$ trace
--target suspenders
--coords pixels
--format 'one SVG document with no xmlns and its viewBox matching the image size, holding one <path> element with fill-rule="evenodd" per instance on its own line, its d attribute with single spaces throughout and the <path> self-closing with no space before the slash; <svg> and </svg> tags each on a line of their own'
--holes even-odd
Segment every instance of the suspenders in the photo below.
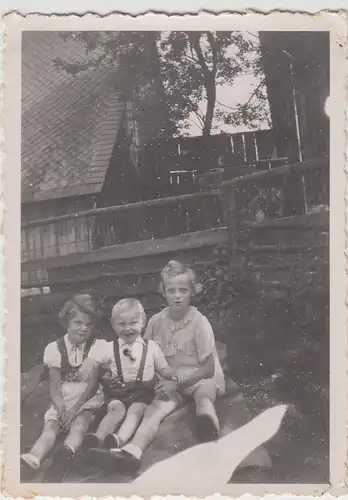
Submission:
<svg viewBox="0 0 348 500">
<path fill-rule="evenodd" d="M 62 372 L 68 372 L 79 368 L 80 366 L 81 365 L 74 367 L 69 363 L 66 345 L 64 339 L 64 337 L 61 337 L 56 341 L 58 349 L 61 355 L 61 368 Z M 86 343 L 83 355 L 83 361 L 86 359 L 92 346 L 95 341 L 95 337 L 91 337 L 93 338 L 88 339 Z"/>
<path fill-rule="evenodd" d="M 136 378 L 136 382 L 140 382 L 143 381 L 143 377 L 145 365 L 148 349 L 148 340 L 144 339 L 145 344 L 143 348 L 142 355 L 138 371 Z M 119 343 L 117 339 L 116 341 L 113 342 L 114 354 L 115 361 L 119 378 L 120 378 L 122 384 L 125 384 L 123 376 L 122 368 L 121 363 L 119 347 Z"/>
</svg>

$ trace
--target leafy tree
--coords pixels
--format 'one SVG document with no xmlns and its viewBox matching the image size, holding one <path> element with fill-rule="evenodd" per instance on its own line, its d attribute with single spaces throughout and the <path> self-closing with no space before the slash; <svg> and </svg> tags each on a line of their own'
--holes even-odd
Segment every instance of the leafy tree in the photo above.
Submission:
<svg viewBox="0 0 348 500">
<path fill-rule="evenodd" d="M 263 120 L 268 118 L 268 106 L 264 83 L 262 79 L 262 65 L 257 37 L 246 37 L 240 32 L 181 31 L 163 32 L 84 32 L 71 35 L 83 41 L 90 56 L 88 63 L 71 65 L 56 59 L 57 64 L 74 73 L 102 63 L 107 65 L 114 70 L 115 83 L 135 104 L 141 128 L 152 138 L 177 134 L 189 127 L 189 119 L 194 113 L 204 136 L 210 135 L 214 127 L 214 119 L 229 125 L 253 125 L 255 120 Z M 251 74 L 258 78 L 260 82 L 246 103 L 242 103 L 233 108 L 217 101 L 216 90 L 218 85 L 230 84 L 232 93 L 235 79 L 242 74 Z"/>
<path fill-rule="evenodd" d="M 217 102 L 216 93 L 217 86 L 226 84 L 230 86 L 232 93 L 234 80 L 242 74 L 251 74 L 259 78 L 262 74 L 261 56 L 259 50 L 258 41 L 245 37 L 241 32 L 171 32 L 163 37 L 160 45 L 162 57 L 161 61 L 166 77 L 164 84 L 168 95 L 173 96 L 173 101 L 178 102 L 181 109 L 185 110 L 184 117 L 188 118 L 189 114 L 194 113 L 202 130 L 203 137 L 211 134 L 214 118 L 228 124 L 243 125 L 249 125 L 256 119 L 264 119 L 267 115 L 267 99 L 263 79 L 259 84 L 246 104 L 240 104 L 234 109 L 222 103 Z M 202 103 L 206 110 L 202 113 Z"/>
</svg>

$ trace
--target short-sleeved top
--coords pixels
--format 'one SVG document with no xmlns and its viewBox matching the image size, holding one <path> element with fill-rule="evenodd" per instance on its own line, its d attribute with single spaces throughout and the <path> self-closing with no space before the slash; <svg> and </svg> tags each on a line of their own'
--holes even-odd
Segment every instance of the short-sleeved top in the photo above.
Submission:
<svg viewBox="0 0 348 500">
<path fill-rule="evenodd" d="M 69 364 L 74 367 L 82 365 L 86 342 L 79 344 L 74 345 L 70 343 L 69 339 L 67 333 L 64 337 L 64 340 L 66 347 Z M 50 368 L 61 368 L 61 356 L 56 340 L 47 345 L 44 352 L 44 364 Z M 91 349 L 99 349 L 100 347 L 105 341 L 101 339 L 96 339 Z"/>
<path fill-rule="evenodd" d="M 216 349 L 214 333 L 208 319 L 191 305 L 186 316 L 183 320 L 176 322 L 170 318 L 168 307 L 164 309 L 150 318 L 144 337 L 153 340 L 160 346 L 169 365 L 173 367 L 178 373 L 189 376 L 206 360 L 209 355 L 213 354 L 215 369 L 214 378 L 221 392 L 224 392 L 225 382 L 223 373 Z"/>
<path fill-rule="evenodd" d="M 128 344 L 121 339 L 118 339 L 121 365 L 123 378 L 126 383 L 131 382 L 136 380 L 145 343 L 143 338 L 139 336 L 132 345 Z M 116 378 L 119 375 L 115 361 L 114 354 L 114 347 L 113 342 L 102 341 L 104 343 L 92 347 L 90 352 L 89 359 L 94 360 L 106 370 L 110 372 L 111 376 Z M 158 345 L 154 342 L 150 340 L 148 343 L 148 350 L 145 362 L 143 377 L 143 381 L 148 381 L 153 379 L 155 374 L 168 366 L 163 353 Z M 131 350 L 133 360 L 123 354 L 123 352 L 126 347 Z"/>
<path fill-rule="evenodd" d="M 69 364 L 73 367 L 80 367 L 75 374 L 74 380 L 70 381 L 62 380 L 62 394 L 67 407 L 71 407 L 79 398 L 87 386 L 88 382 L 83 372 L 84 363 L 88 360 L 92 348 L 98 349 L 105 341 L 100 339 L 96 339 L 86 359 L 84 361 L 84 351 L 86 346 L 86 342 L 76 345 L 71 344 L 67 334 L 63 337 L 65 342 Z M 62 361 L 60 352 L 56 341 L 55 341 L 47 345 L 44 352 L 44 364 L 50 368 L 56 368 L 60 369 L 62 366 Z M 104 400 L 102 391 L 100 386 L 99 386 L 94 396 L 85 404 L 83 408 L 92 407 L 100 407 L 103 403 Z"/>
</svg>

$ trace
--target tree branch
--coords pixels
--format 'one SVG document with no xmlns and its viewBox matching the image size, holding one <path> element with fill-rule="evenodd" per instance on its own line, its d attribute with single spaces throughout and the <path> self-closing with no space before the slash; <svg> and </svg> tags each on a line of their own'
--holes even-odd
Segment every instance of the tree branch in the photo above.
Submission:
<svg viewBox="0 0 348 500">
<path fill-rule="evenodd" d="M 215 77 L 217 70 L 217 53 L 215 41 L 212 32 L 208 31 L 209 32 L 206 32 L 208 40 L 211 46 L 212 54 L 212 59 L 213 65 L 212 72 Z"/>
<path fill-rule="evenodd" d="M 199 42 L 199 35 L 198 38 L 196 34 L 191 32 L 188 36 L 191 45 L 196 53 L 200 65 L 203 73 L 205 77 L 209 77 L 211 73 L 207 65 L 201 48 Z"/>
<path fill-rule="evenodd" d="M 197 123 L 191 118 L 187 118 L 187 120 L 191 122 L 197 127 L 201 130 L 203 129 L 203 126 L 202 125 Z"/>
<path fill-rule="evenodd" d="M 196 64 L 200 64 L 199 60 L 195 58 L 188 55 L 189 54 L 184 54 L 184 57 L 193 62 Z"/>
<path fill-rule="evenodd" d="M 260 82 L 254 90 L 250 96 L 248 100 L 245 104 L 245 106 L 248 106 L 253 98 L 256 94 L 262 85 L 264 84 L 265 80 L 266 79 L 264 79 L 260 81 Z"/>
<path fill-rule="evenodd" d="M 194 110 L 193 112 L 194 112 L 198 119 L 201 125 L 201 128 L 203 128 L 205 124 L 205 117 L 198 112 L 198 110 Z"/>
<path fill-rule="evenodd" d="M 219 105 L 232 110 L 234 110 L 236 109 L 232 107 L 222 103 L 220 101 L 216 100 L 216 101 Z"/>
</svg>

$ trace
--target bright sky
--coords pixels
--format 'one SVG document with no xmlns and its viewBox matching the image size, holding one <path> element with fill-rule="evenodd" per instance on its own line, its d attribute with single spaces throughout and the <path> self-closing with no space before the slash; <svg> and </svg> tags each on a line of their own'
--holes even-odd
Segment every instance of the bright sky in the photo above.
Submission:
<svg viewBox="0 0 348 500">
<path fill-rule="evenodd" d="M 247 75 L 241 75 L 235 79 L 233 86 L 225 85 L 221 85 L 217 87 L 217 107 L 219 102 L 232 108 L 238 104 L 242 104 L 247 102 L 251 94 L 260 81 L 259 79 L 249 74 Z M 219 133 L 223 131 L 229 133 L 234 133 L 249 130 L 256 130 L 244 126 L 242 127 L 236 127 L 214 122 L 213 125 L 217 125 L 217 129 L 211 132 L 214 133 Z M 186 131 L 190 136 L 201 135 L 201 130 L 198 125 L 197 119 L 193 113 L 190 118 L 191 127 Z M 258 37 L 257 33 L 244 33 L 245 38 L 254 39 Z M 261 123 L 261 121 L 256 129 L 269 128 L 267 123 Z M 204 110 L 204 105 L 202 105 L 202 110 Z"/>
<path fill-rule="evenodd" d="M 241 75 L 240 77 L 236 78 L 235 83 L 231 86 L 224 85 L 217 88 L 217 101 L 230 107 L 232 107 L 239 103 L 245 103 L 254 89 L 260 81 L 251 75 Z M 214 124 L 219 126 L 213 133 L 219 133 L 222 131 L 229 133 L 234 133 L 248 130 L 252 130 L 244 126 L 239 128 L 237 127 L 226 125 L 224 123 Z M 201 130 L 197 124 L 197 120 L 193 113 L 190 118 L 191 122 L 191 127 L 186 131 L 190 135 L 201 135 Z M 268 124 L 260 123 L 259 129 L 268 128 Z M 202 105 L 202 111 L 204 108 Z"/>
</svg>

